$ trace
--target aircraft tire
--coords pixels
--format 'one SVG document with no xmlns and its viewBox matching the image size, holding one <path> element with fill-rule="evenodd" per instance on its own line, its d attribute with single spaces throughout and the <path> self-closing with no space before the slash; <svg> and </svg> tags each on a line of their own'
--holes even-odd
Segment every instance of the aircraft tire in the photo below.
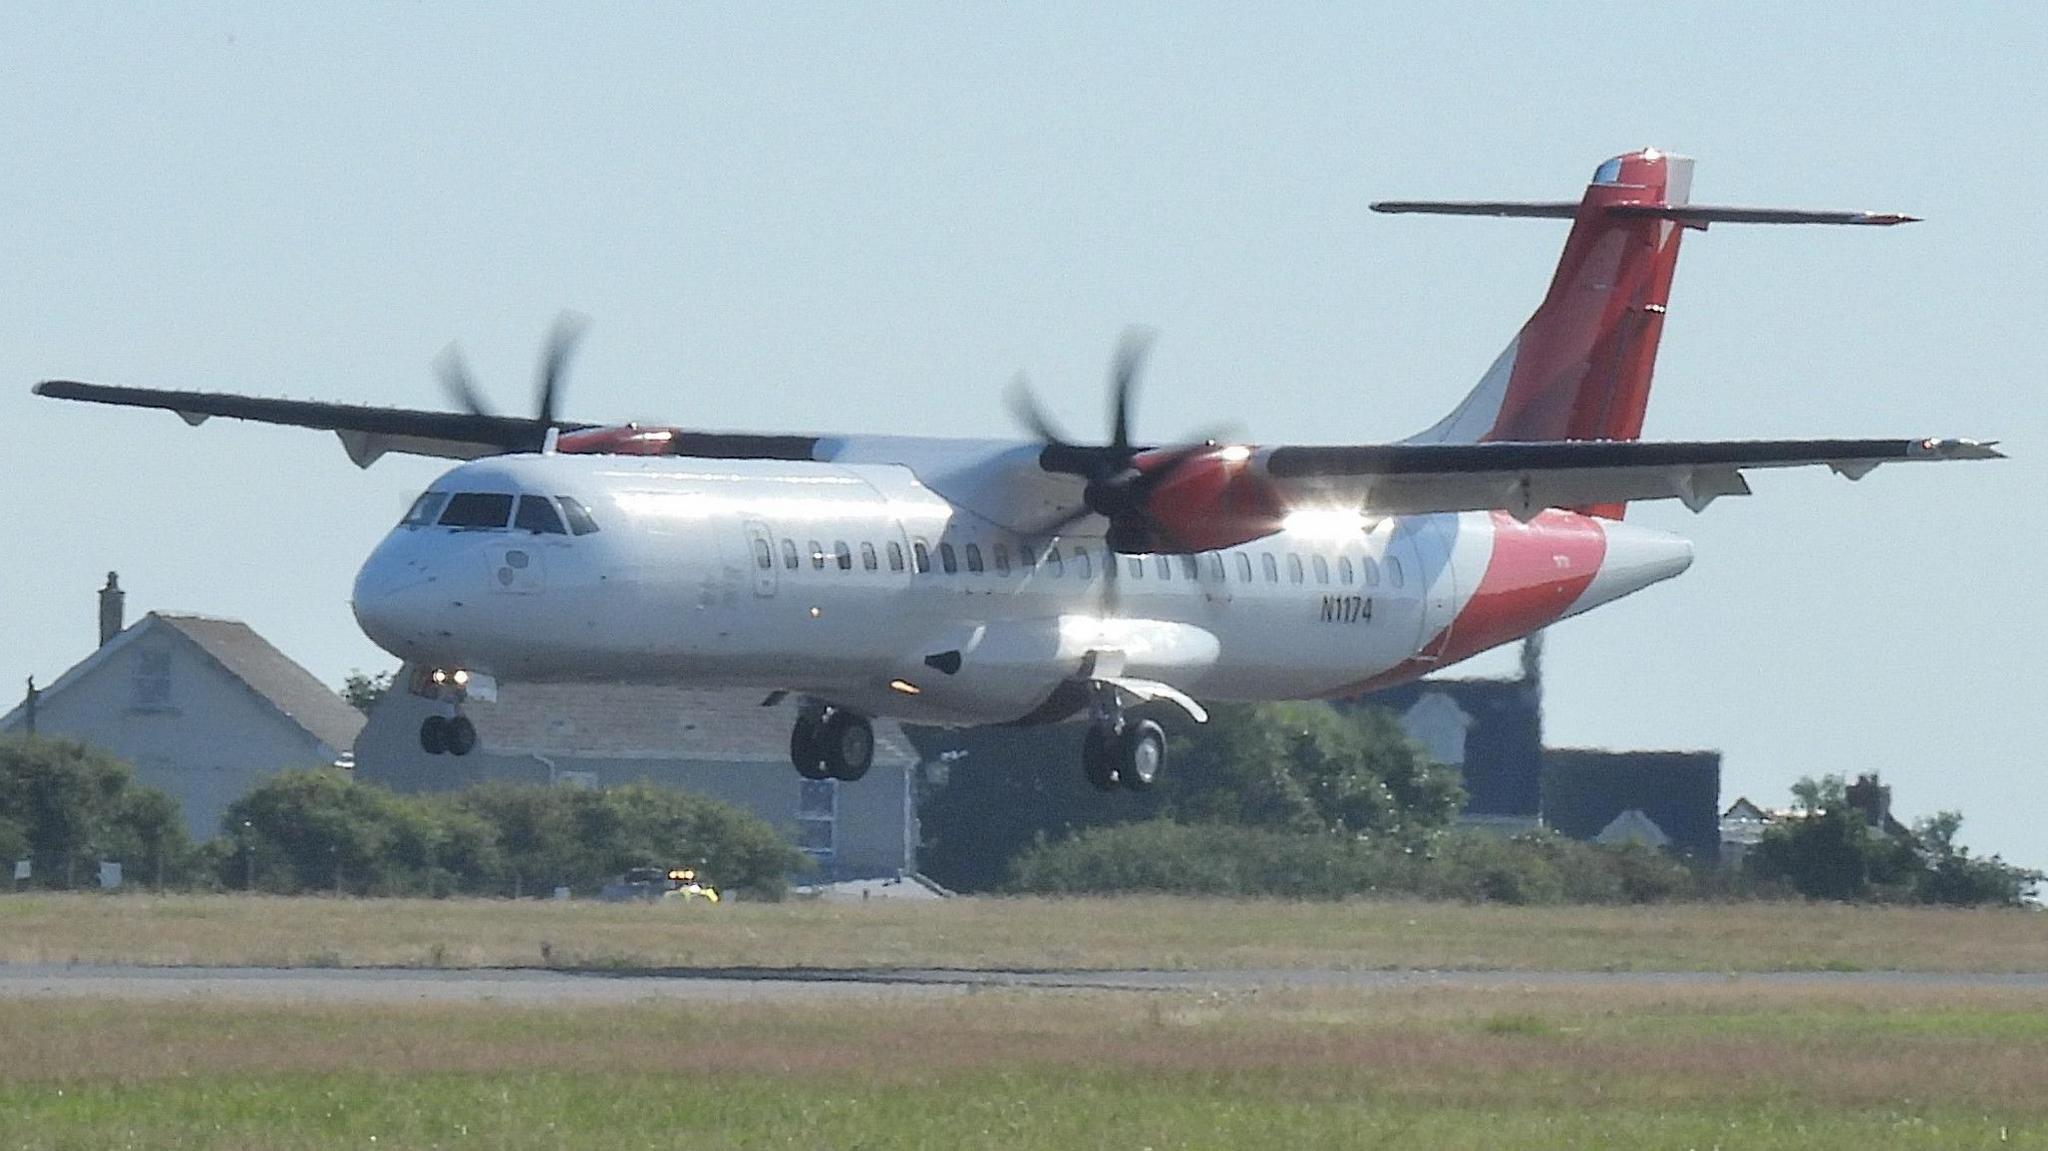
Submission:
<svg viewBox="0 0 2048 1151">
<path fill-rule="evenodd" d="M 465 716 L 458 715 L 448 721 L 445 732 L 444 743 L 447 751 L 454 756 L 467 756 L 477 745 L 477 733 L 473 723 Z"/>
<path fill-rule="evenodd" d="M 1084 737 L 1082 749 L 1082 761 L 1084 776 L 1089 784 L 1097 791 L 1106 792 L 1115 790 L 1118 785 L 1118 776 L 1111 747 L 1112 737 L 1101 727 L 1091 726 Z"/>
<path fill-rule="evenodd" d="M 821 749 L 821 725 L 816 717 L 806 714 L 798 717 L 793 727 L 790 747 L 791 761 L 801 777 L 807 780 L 821 781 L 832 777 L 826 767 Z"/>
<path fill-rule="evenodd" d="M 423 751 L 430 755 L 441 755 L 447 750 L 448 728 L 448 721 L 444 716 L 432 715 L 422 721 L 419 731 L 419 742 Z"/>
<path fill-rule="evenodd" d="M 1156 781 L 1166 762 L 1166 743 L 1164 733 L 1158 724 L 1150 720 L 1141 720 L 1127 725 L 1119 744 L 1117 761 L 1119 779 L 1123 786 L 1134 791 L 1148 790 Z"/>
<path fill-rule="evenodd" d="M 865 717 L 848 710 L 835 710 L 829 714 L 822 726 L 819 742 L 823 751 L 824 768 L 831 777 L 846 782 L 853 782 L 862 778 L 872 766 L 874 751 L 874 737 L 871 724 Z"/>
</svg>

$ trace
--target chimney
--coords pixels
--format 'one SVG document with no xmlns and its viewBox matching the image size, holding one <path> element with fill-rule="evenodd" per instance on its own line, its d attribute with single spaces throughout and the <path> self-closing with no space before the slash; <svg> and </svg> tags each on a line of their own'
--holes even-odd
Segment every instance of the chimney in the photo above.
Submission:
<svg viewBox="0 0 2048 1151">
<path fill-rule="evenodd" d="M 125 594 L 118 585 L 118 573 L 109 571 L 105 588 L 99 591 L 99 642 L 102 647 L 125 628 L 124 615 Z"/>
</svg>

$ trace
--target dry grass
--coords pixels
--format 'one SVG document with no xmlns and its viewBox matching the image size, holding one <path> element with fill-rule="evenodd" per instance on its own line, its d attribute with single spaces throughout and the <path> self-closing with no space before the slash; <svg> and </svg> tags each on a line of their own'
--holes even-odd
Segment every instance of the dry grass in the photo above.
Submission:
<svg viewBox="0 0 2048 1151">
<path fill-rule="evenodd" d="M 28 896 L 0 898 L 0 962 L 433 966 L 1132 968 L 1455 968 L 1521 970 L 2048 970 L 2048 917 L 2038 912 L 1757 904 L 1542 908 L 1406 903 L 1312 903 L 1172 899 L 958 899 L 934 903 L 727 905 L 718 908 L 467 900 L 428 901 L 222 896 Z"/>
<path fill-rule="evenodd" d="M 937 1001 L 673 1004 L 582 1010 L 484 1005 L 354 1008 L 0 1001 L 0 1143 L 10 1146 L 182 1145 L 224 1147 L 356 1145 L 399 1146 L 1231 1146 L 1354 1146 L 1376 1138 L 1406 1146 L 1571 1145 L 1946 1146 L 2048 1136 L 2048 995 L 2013 991 L 1831 991 L 1717 987 L 1687 988 L 1328 991 L 1239 994 L 994 993 Z"/>
</svg>

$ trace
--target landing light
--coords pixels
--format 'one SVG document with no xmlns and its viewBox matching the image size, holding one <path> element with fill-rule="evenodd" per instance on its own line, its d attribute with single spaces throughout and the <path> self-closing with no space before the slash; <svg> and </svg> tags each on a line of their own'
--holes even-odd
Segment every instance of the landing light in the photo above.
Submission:
<svg viewBox="0 0 2048 1151">
<path fill-rule="evenodd" d="M 1230 463 L 1238 463 L 1249 459 L 1251 452 L 1250 447 L 1233 445 L 1224 448 L 1217 454 L 1222 461 Z"/>
<path fill-rule="evenodd" d="M 456 670 L 453 674 L 452 678 L 454 683 L 458 686 L 466 686 L 469 681 L 470 677 L 469 673 L 465 670 Z"/>
<path fill-rule="evenodd" d="M 913 696 L 921 694 L 921 689 L 914 684 L 899 678 L 890 681 L 888 685 L 890 689 L 899 693 Z"/>
</svg>

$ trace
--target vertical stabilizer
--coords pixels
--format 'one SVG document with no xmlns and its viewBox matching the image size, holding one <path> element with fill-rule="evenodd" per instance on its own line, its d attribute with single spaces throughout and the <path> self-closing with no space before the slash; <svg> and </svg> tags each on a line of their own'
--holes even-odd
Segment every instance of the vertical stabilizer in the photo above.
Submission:
<svg viewBox="0 0 2048 1151">
<path fill-rule="evenodd" d="M 1680 210 L 1689 200 L 1693 160 L 1650 149 L 1613 158 L 1599 167 L 1579 204 L 1388 205 L 1384 210 L 1453 211 L 1463 214 L 1571 217 L 1573 224 L 1550 288 L 1539 307 L 1465 400 L 1449 415 L 1408 443 L 1452 443 L 1605 439 L 1630 440 L 1639 438 L 1684 223 Z"/>
</svg>

